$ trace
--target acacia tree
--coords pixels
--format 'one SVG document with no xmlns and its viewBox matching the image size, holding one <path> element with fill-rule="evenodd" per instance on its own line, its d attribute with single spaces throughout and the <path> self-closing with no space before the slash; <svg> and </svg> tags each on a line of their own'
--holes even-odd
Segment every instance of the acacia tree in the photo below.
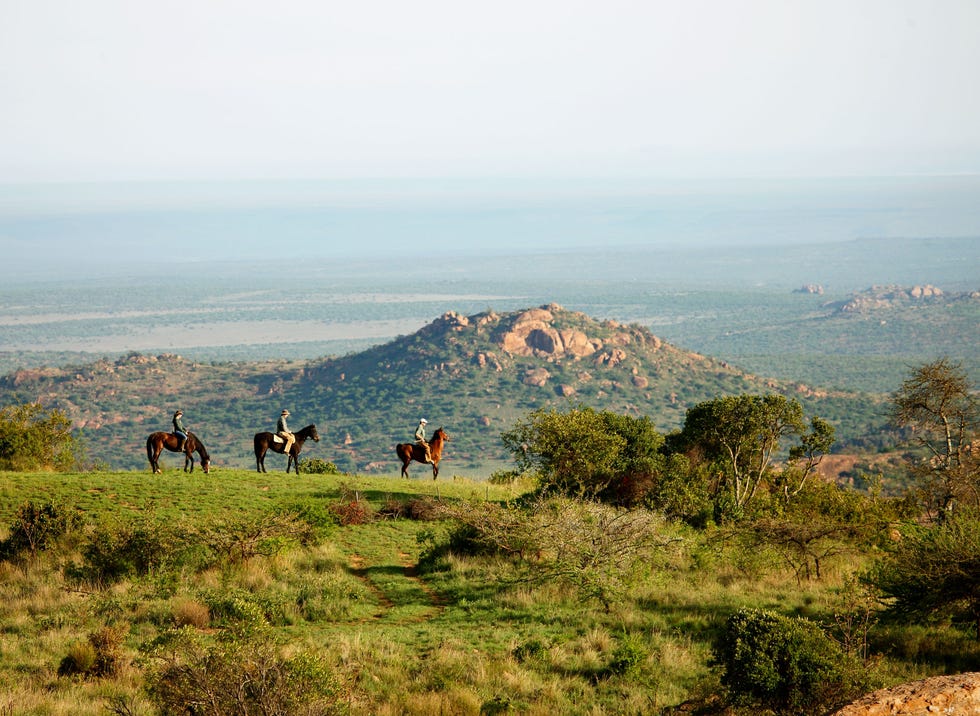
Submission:
<svg viewBox="0 0 980 716">
<path fill-rule="evenodd" d="M 794 435 L 805 435 L 807 439 L 794 449 L 793 457 L 805 458 L 805 470 L 794 489 L 797 493 L 811 470 L 815 469 L 818 451 L 828 449 L 833 439 L 833 429 L 823 421 L 813 422 L 811 432 L 807 433 L 803 409 L 799 402 L 778 394 L 730 396 L 700 403 L 687 411 L 685 422 L 676 445 L 698 450 L 706 458 L 717 462 L 723 467 L 718 489 L 728 488 L 736 508 L 744 508 L 756 494 L 759 488 L 769 477 L 776 456 L 782 447 L 783 440 Z"/>
<path fill-rule="evenodd" d="M 978 417 L 978 405 L 973 388 L 962 366 L 943 358 L 916 368 L 892 396 L 892 421 L 898 427 L 907 429 L 919 451 L 912 459 L 911 470 L 923 481 L 926 507 L 941 514 L 946 514 L 957 500 L 980 508 L 980 473 L 975 446 Z"/>
</svg>

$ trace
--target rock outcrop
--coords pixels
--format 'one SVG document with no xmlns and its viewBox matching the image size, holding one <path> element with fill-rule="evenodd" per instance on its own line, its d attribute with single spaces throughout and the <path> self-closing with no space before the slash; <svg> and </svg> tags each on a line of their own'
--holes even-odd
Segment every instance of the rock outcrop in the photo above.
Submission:
<svg viewBox="0 0 980 716">
<path fill-rule="evenodd" d="M 933 677 L 874 692 L 834 712 L 831 716 L 931 716 L 935 714 L 953 714 L 965 716 L 980 714 L 980 671 L 956 675 Z"/>
<path fill-rule="evenodd" d="M 550 358 L 569 357 L 579 358 L 591 355 L 603 347 L 602 339 L 590 338 L 579 329 L 559 329 L 554 326 L 555 312 L 563 310 L 559 305 L 551 304 L 538 308 L 530 309 L 519 314 L 507 330 L 500 335 L 497 342 L 504 351 L 512 355 Z"/>
</svg>

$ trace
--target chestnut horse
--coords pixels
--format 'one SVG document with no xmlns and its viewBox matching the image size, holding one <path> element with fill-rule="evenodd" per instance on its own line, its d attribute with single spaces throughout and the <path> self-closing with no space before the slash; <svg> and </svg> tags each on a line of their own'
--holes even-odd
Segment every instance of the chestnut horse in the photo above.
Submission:
<svg viewBox="0 0 980 716">
<path fill-rule="evenodd" d="M 154 432 L 148 436 L 146 443 L 146 451 L 153 473 L 161 473 L 162 471 L 159 465 L 159 458 L 163 449 L 177 453 L 178 437 L 172 433 L 164 432 Z M 195 463 L 193 452 L 198 452 L 202 470 L 207 474 L 210 468 L 210 457 L 204 445 L 194 433 L 188 432 L 186 441 L 182 451 L 185 456 L 184 472 L 193 472 Z"/>
<path fill-rule="evenodd" d="M 264 461 L 266 453 L 269 450 L 282 454 L 285 447 L 285 441 L 280 437 L 270 432 L 255 433 L 253 441 L 257 467 L 257 472 L 266 472 Z M 298 461 L 298 456 L 306 439 L 311 438 L 318 443 L 320 439 L 315 426 L 311 424 L 294 433 L 295 439 L 287 459 L 287 474 L 290 470 L 290 465 L 294 467 L 297 475 L 299 474 Z"/>
<path fill-rule="evenodd" d="M 420 445 L 412 443 L 401 443 L 396 445 L 396 453 L 402 463 L 401 473 L 402 477 L 408 477 L 407 467 L 412 460 L 426 465 L 424 448 Z M 440 461 L 444 444 L 450 440 L 448 434 L 440 426 L 434 433 L 429 443 L 433 477 L 433 481 L 437 478 L 439 470 L 438 466 Z"/>
</svg>

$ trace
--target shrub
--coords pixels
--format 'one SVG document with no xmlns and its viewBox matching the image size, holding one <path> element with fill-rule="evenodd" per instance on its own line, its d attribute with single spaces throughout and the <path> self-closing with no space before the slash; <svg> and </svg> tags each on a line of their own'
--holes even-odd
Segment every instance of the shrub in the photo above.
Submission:
<svg viewBox="0 0 980 716">
<path fill-rule="evenodd" d="M 160 663 L 149 675 L 147 687 L 151 698 L 163 714 L 197 714 L 213 716 L 253 713 L 276 715 L 316 716 L 339 713 L 338 692 L 334 678 L 320 656 L 309 653 L 301 653 L 285 658 L 269 635 L 260 630 L 243 635 L 231 634 L 215 642 L 207 642 L 199 635 L 183 629 L 167 637 L 154 653 Z"/>
<path fill-rule="evenodd" d="M 69 648 L 68 653 L 62 660 L 59 665 L 58 672 L 59 676 L 85 675 L 93 669 L 96 659 L 96 653 L 94 648 L 90 642 L 86 641 L 80 641 L 72 644 Z"/>
<path fill-rule="evenodd" d="M 324 460 L 320 458 L 310 458 L 306 459 L 301 459 L 299 463 L 302 473 L 339 475 L 342 474 L 338 467 L 332 462 Z"/>
<path fill-rule="evenodd" d="M 377 512 L 377 517 L 392 519 L 407 519 L 419 521 L 435 520 L 440 518 L 439 503 L 431 497 L 422 497 L 405 500 L 399 500 L 389 496 Z"/>
<path fill-rule="evenodd" d="M 909 526 L 900 543 L 891 556 L 878 562 L 865 579 L 880 590 L 888 600 L 886 614 L 906 622 L 913 621 L 929 622 L 935 619 L 950 619 L 966 622 L 973 627 L 975 638 L 980 642 L 980 574 L 977 569 L 980 558 L 980 511 L 963 509 L 934 526 Z"/>
<path fill-rule="evenodd" d="M 71 645 L 68 653 L 61 661 L 58 671 L 59 676 L 81 675 L 85 676 L 106 677 L 114 675 L 121 666 L 122 656 L 120 652 L 123 639 L 123 632 L 106 626 L 88 635 L 86 642 L 77 642 Z"/>
<path fill-rule="evenodd" d="M 181 564 L 187 545 L 174 526 L 159 520 L 139 518 L 130 522 L 115 524 L 105 523 L 96 528 L 82 550 L 84 565 L 68 569 L 69 576 L 98 584 L 110 583 L 132 576 L 143 576 L 171 565 Z"/>
<path fill-rule="evenodd" d="M 372 518 L 370 507 L 365 502 L 358 500 L 354 500 L 346 501 L 342 500 L 330 506 L 330 509 L 339 525 L 343 526 L 354 525 L 361 525 L 370 522 Z"/>
<path fill-rule="evenodd" d="M 636 636 L 626 636 L 619 644 L 614 651 L 609 666 L 609 673 L 621 676 L 627 676 L 637 671 L 648 655 L 647 649 Z"/>
<path fill-rule="evenodd" d="M 309 528 L 301 530 L 298 537 L 303 545 L 314 544 L 318 539 L 326 537 L 336 525 L 336 520 L 333 514 L 321 500 L 302 500 L 288 504 L 277 513 L 286 518 L 300 523 Z"/>
<path fill-rule="evenodd" d="M 280 553 L 289 543 L 312 544 L 316 532 L 311 521 L 316 519 L 311 511 L 305 512 L 309 520 L 301 518 L 296 512 L 270 511 L 256 515 L 241 515 L 216 520 L 196 533 L 197 537 L 214 552 L 232 564 L 244 564 L 256 556 L 269 556 Z"/>
<path fill-rule="evenodd" d="M 26 552 L 34 555 L 38 552 L 51 548 L 62 538 L 78 530 L 83 522 L 81 515 L 67 507 L 50 503 L 40 504 L 27 502 L 19 507 L 9 529 L 9 536 L 0 543 L 0 558 L 12 559 Z"/>
<path fill-rule="evenodd" d="M 862 690 L 859 664 L 843 653 L 839 646 L 815 624 L 805 619 L 784 617 L 767 611 L 743 609 L 730 617 L 715 650 L 715 660 L 723 669 L 721 680 L 735 704 L 771 708 L 782 714 L 809 714 L 819 712 L 847 701 Z"/>
</svg>

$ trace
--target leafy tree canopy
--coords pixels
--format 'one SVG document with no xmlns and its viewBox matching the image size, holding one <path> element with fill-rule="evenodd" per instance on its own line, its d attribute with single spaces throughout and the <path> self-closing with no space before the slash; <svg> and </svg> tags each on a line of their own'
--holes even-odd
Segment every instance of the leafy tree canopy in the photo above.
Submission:
<svg viewBox="0 0 980 716">
<path fill-rule="evenodd" d="M 540 409 L 534 410 L 501 435 L 504 444 L 513 455 L 520 470 L 536 473 L 544 490 L 579 497 L 616 499 L 628 483 L 648 478 L 658 471 L 663 460 L 660 451 L 665 437 L 656 431 L 652 422 L 646 417 L 637 418 L 584 407 L 579 407 L 566 412 Z"/>
<path fill-rule="evenodd" d="M 38 402 L 0 408 L 0 470 L 32 471 L 41 470 L 69 470 L 78 462 L 80 447 L 71 433 L 71 422 L 63 412 L 55 408 L 46 412 Z"/>
</svg>

